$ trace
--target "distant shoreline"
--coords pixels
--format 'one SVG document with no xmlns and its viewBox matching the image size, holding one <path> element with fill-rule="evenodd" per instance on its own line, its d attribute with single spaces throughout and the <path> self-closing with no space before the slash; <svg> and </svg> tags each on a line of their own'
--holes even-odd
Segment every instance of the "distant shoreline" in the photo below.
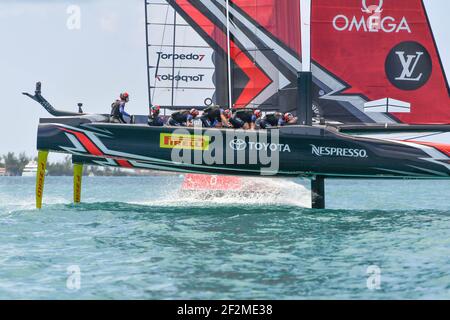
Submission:
<svg viewBox="0 0 450 320">
<path fill-rule="evenodd" d="M 0 157 L 0 177 L 11 177 L 22 177 L 25 172 L 27 177 L 35 177 L 37 169 L 37 159 L 29 157 L 24 152 L 17 155 L 13 152 L 10 152 Z M 86 165 L 83 171 L 83 176 L 93 176 L 98 177 L 102 176 L 113 177 L 130 177 L 153 176 L 176 176 L 180 173 L 160 171 L 137 169 L 128 169 L 105 167 Z M 73 176 L 73 165 L 70 156 L 67 156 L 63 161 L 55 162 L 47 164 L 47 176 L 56 177 Z"/>
<path fill-rule="evenodd" d="M 116 176 L 113 175 L 109 176 L 100 176 L 102 175 L 95 176 L 83 175 L 83 178 L 101 177 L 110 178 L 120 178 L 127 177 L 125 178 L 141 177 L 152 176 L 150 177 L 161 176 L 176 176 L 185 175 L 182 173 L 159 173 L 161 174 L 155 173 L 151 173 L 147 174 L 143 174 L 127 175 Z M 0 175 L 0 178 L 36 178 L 33 176 L 19 176 L 21 175 L 16 176 Z M 65 175 L 54 175 L 50 176 L 46 176 L 49 177 L 71 177 L 73 176 Z"/>
</svg>

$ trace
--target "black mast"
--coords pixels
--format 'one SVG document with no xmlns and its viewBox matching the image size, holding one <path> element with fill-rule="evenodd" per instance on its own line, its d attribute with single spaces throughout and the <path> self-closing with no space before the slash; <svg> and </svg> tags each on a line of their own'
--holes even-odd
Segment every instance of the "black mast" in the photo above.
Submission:
<svg viewBox="0 0 450 320">
<path fill-rule="evenodd" d="M 173 27 L 173 47 L 172 52 L 173 56 L 174 57 L 176 53 L 176 40 L 177 20 L 177 13 L 175 9 L 174 8 Z M 173 58 L 172 61 L 172 84 L 171 97 L 171 101 L 172 107 L 174 106 L 175 92 L 175 59 Z"/>
<path fill-rule="evenodd" d="M 312 126 L 313 111 L 312 106 L 312 71 L 299 71 L 298 74 L 297 84 L 298 86 L 298 107 L 297 112 L 300 123 L 302 125 Z"/>
<path fill-rule="evenodd" d="M 146 56 L 147 66 L 147 72 L 148 92 L 148 96 L 149 106 L 153 105 L 152 104 L 151 89 L 150 70 L 150 66 L 149 47 L 149 34 L 148 30 L 149 26 L 148 19 L 148 7 L 149 3 L 145 0 L 144 0 L 145 4 L 145 17 L 146 37 L 146 52 L 147 58 Z"/>
<path fill-rule="evenodd" d="M 301 33 L 302 59 L 302 69 L 298 74 L 298 105 L 297 112 L 299 119 L 301 125 L 312 126 L 313 113 L 312 94 L 312 81 L 313 77 L 311 69 L 311 4 L 312 0 L 300 0 Z M 325 209 L 325 177 L 318 175 L 311 179 L 311 189 L 312 209 Z"/>
</svg>

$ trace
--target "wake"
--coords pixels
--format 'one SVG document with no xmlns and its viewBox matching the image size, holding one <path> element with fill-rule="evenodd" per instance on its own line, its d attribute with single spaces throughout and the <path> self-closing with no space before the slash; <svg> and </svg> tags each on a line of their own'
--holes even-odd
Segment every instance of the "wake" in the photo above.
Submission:
<svg viewBox="0 0 450 320">
<path fill-rule="evenodd" d="M 231 205 L 261 206 L 272 205 L 295 206 L 306 208 L 310 208 L 311 204 L 311 194 L 308 188 L 301 184 L 291 180 L 276 178 L 244 178 L 242 190 L 184 190 L 180 189 L 168 194 L 163 198 L 155 201 L 134 201 L 133 204 L 165 206 L 187 206 L 191 207 L 212 206 L 212 205 L 225 207 Z"/>
<path fill-rule="evenodd" d="M 182 183 L 178 184 L 173 181 L 169 181 L 159 188 L 163 192 L 154 193 L 149 197 L 147 191 L 128 200 L 122 199 L 110 201 L 115 197 L 109 193 L 100 197 L 85 190 L 82 195 L 82 203 L 74 205 L 70 196 L 71 190 L 68 188 L 55 194 L 51 192 L 52 188 L 48 187 L 48 192 L 44 195 L 43 211 L 35 210 L 35 199 L 32 191 L 19 197 L 15 194 L 1 195 L 0 216 L 22 212 L 44 212 L 58 210 L 85 210 L 100 207 L 104 209 L 122 209 L 128 205 L 155 208 L 160 207 L 187 208 L 218 207 L 225 208 L 229 207 L 268 206 L 266 205 L 310 208 L 311 200 L 310 190 L 302 184 L 301 180 L 273 178 L 243 178 L 241 190 L 207 190 L 191 191 L 183 190 Z"/>
</svg>

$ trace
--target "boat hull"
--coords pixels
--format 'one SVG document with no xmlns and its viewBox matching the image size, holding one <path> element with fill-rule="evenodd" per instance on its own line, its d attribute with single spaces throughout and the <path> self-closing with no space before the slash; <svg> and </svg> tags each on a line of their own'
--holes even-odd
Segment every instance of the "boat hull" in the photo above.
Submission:
<svg viewBox="0 0 450 320">
<path fill-rule="evenodd" d="M 57 122 L 54 118 L 41 120 L 38 131 L 37 149 L 72 154 L 74 162 L 97 165 L 169 171 L 248 176 L 309 176 L 322 175 L 328 177 L 397 178 L 441 178 L 448 179 L 450 175 L 450 159 L 444 150 L 431 145 L 405 141 L 362 137 L 339 133 L 335 128 L 326 127 L 291 126 L 278 129 L 254 131 L 164 127 L 155 128 L 144 125 L 133 125 L 79 122 L 76 118 Z"/>
</svg>

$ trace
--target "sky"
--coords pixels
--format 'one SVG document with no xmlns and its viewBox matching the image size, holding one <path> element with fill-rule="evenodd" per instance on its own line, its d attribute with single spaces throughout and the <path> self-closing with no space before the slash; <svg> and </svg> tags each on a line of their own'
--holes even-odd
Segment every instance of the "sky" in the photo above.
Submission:
<svg viewBox="0 0 450 320">
<path fill-rule="evenodd" d="M 148 112 L 147 95 L 144 0 L 0 0 L 0 86 L 2 118 L 0 129 L 0 155 L 10 151 L 16 152 L 25 152 L 31 156 L 36 155 L 36 134 L 39 118 L 49 116 L 38 104 L 23 96 L 22 92 L 34 92 L 35 82 L 41 81 L 44 96 L 57 108 L 76 111 L 78 102 L 83 102 L 85 112 L 94 113 L 108 113 L 111 104 L 120 92 L 127 91 L 132 95 L 127 111 L 132 114 L 144 114 Z M 448 18 L 450 7 L 450 0 L 424 0 L 447 75 L 450 76 L 450 22 Z M 70 29 L 67 24 L 73 27 L 70 18 L 73 11 L 67 12 L 74 5 L 81 9 L 80 29 Z"/>
</svg>

